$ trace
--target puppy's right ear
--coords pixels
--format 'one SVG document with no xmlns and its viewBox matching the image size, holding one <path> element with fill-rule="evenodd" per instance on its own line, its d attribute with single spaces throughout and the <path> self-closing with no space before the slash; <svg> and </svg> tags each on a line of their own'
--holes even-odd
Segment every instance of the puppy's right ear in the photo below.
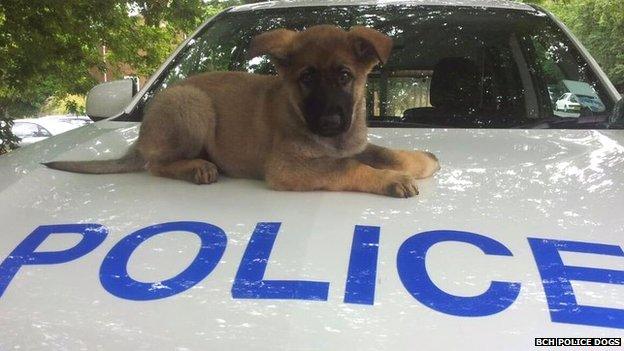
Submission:
<svg viewBox="0 0 624 351">
<path fill-rule="evenodd" d="M 392 38 L 385 34 L 373 29 L 361 26 L 354 26 L 348 33 L 353 44 L 356 55 L 363 61 L 368 63 L 372 66 L 378 62 L 382 64 L 386 63 L 390 56 L 393 44 Z"/>
<path fill-rule="evenodd" d="M 288 63 L 289 50 L 292 42 L 297 33 L 295 31 L 284 29 L 278 29 L 263 33 L 255 37 L 252 41 L 249 49 L 247 55 L 248 58 L 252 58 L 263 55 L 269 55 L 274 62 L 281 66 L 286 66 Z"/>
</svg>

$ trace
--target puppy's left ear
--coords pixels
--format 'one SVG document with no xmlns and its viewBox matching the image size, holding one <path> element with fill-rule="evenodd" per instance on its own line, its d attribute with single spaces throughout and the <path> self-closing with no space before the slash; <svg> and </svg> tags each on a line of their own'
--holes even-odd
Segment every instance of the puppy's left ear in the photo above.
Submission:
<svg viewBox="0 0 624 351">
<path fill-rule="evenodd" d="M 292 42 L 297 33 L 295 31 L 284 29 L 278 29 L 263 33 L 253 38 L 249 49 L 247 55 L 248 58 L 252 58 L 263 55 L 269 55 L 278 65 L 286 65 L 288 60 L 288 53 Z"/>
<path fill-rule="evenodd" d="M 348 33 L 354 49 L 356 56 L 363 61 L 373 65 L 379 62 L 383 64 L 386 63 L 390 55 L 393 45 L 392 38 L 376 30 L 361 26 L 356 26 L 351 28 Z"/>
</svg>

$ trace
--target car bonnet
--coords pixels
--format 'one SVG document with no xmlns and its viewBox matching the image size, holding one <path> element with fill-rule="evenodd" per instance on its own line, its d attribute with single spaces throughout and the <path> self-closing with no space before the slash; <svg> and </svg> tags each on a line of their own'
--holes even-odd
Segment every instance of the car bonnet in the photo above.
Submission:
<svg viewBox="0 0 624 351">
<path fill-rule="evenodd" d="M 525 350 L 534 346 L 534 337 L 621 337 L 624 326 L 623 245 L 624 223 L 624 135 L 621 131 L 551 130 L 370 129 L 369 141 L 388 147 L 429 150 L 438 156 L 443 167 L 434 177 L 419 181 L 421 195 L 406 200 L 350 192 L 273 192 L 261 181 L 221 177 L 216 184 L 202 186 L 151 176 L 146 173 L 99 175 L 74 174 L 47 169 L 39 163 L 54 160 L 102 159 L 121 156 L 138 135 L 138 124 L 104 121 L 73 130 L 0 157 L 0 262 L 0 326 L 0 349 L 120 349 L 333 350 L 340 349 L 381 350 L 442 349 L 488 349 Z"/>
</svg>

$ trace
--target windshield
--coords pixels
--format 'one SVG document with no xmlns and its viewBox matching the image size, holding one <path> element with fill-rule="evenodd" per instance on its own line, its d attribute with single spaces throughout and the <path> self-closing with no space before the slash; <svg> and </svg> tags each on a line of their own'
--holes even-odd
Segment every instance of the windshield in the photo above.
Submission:
<svg viewBox="0 0 624 351">
<path fill-rule="evenodd" d="M 367 88 L 367 111 L 370 126 L 485 128 L 535 127 L 550 128 L 599 128 L 611 112 L 613 104 L 605 89 L 566 35 L 542 12 L 468 7 L 390 5 L 381 6 L 304 7 L 225 13 L 213 21 L 188 43 L 142 99 L 131 119 L 141 120 L 143 107 L 156 92 L 186 77 L 203 72 L 233 70 L 262 74 L 276 74 L 266 56 L 247 60 L 246 52 L 252 38 L 259 33 L 278 28 L 303 29 L 313 25 L 325 23 L 336 24 L 346 29 L 356 25 L 364 25 L 385 32 L 395 40 L 391 59 L 382 67 L 376 67 L 369 77 Z M 561 99 L 567 93 L 583 96 L 575 106 Z"/>
</svg>

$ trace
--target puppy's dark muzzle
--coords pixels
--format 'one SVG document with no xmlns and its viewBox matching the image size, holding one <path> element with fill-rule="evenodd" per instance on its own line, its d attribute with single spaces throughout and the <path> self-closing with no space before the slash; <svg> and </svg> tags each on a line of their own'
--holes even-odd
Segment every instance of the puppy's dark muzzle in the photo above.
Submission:
<svg viewBox="0 0 624 351">
<path fill-rule="evenodd" d="M 348 122 L 344 116 L 340 114 L 331 114 L 319 118 L 317 128 L 312 131 L 321 136 L 326 137 L 331 137 L 336 136 L 343 133 L 347 130 L 348 126 Z"/>
</svg>

